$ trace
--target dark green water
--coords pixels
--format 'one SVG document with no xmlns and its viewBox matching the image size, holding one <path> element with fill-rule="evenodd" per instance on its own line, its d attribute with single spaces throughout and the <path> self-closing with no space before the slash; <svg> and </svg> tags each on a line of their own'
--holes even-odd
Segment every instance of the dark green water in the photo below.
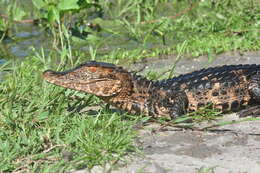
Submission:
<svg viewBox="0 0 260 173">
<path fill-rule="evenodd" d="M 41 48 L 49 49 L 50 42 L 50 38 L 48 38 L 44 32 L 42 32 L 40 28 L 31 24 L 18 24 L 20 25 L 16 25 L 14 30 L 12 31 L 11 36 L 11 37 L 4 40 L 0 44 L 0 48 L 1 58 L 8 59 L 13 57 L 18 58 L 23 58 L 25 57 L 33 54 L 32 49 L 34 47 L 37 51 Z"/>
</svg>

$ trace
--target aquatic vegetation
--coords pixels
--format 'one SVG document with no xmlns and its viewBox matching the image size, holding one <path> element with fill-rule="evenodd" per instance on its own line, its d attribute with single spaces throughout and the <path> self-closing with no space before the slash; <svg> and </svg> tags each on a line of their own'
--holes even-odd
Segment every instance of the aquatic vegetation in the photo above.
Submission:
<svg viewBox="0 0 260 173">
<path fill-rule="evenodd" d="M 227 51 L 234 50 L 246 51 L 259 49 L 259 17 L 256 15 L 259 10 L 259 2 L 254 0 L 227 0 L 222 2 L 218 1 L 181 1 L 161 0 L 149 2 L 144 0 L 132 1 L 121 0 L 115 1 L 101 1 L 61 0 L 59 1 L 43 0 L 28 1 L 27 6 L 13 0 L 16 8 L 7 8 L 6 14 L 2 14 L 0 22 L 0 30 L 7 34 L 15 23 L 26 23 L 30 22 L 35 24 L 40 28 L 45 28 L 45 32 L 52 38 L 54 46 L 58 46 L 62 43 L 61 37 L 69 37 L 72 46 L 76 48 L 85 47 L 91 47 L 98 50 L 98 56 L 105 59 L 110 58 L 123 59 L 126 57 L 131 60 L 136 60 L 141 58 L 157 56 L 161 54 L 165 54 L 176 53 L 177 46 L 186 41 L 187 45 L 186 54 L 196 57 L 203 54 L 211 56 Z M 27 10 L 30 6 L 31 10 Z M 9 32 L 10 36 L 13 32 Z"/>
</svg>

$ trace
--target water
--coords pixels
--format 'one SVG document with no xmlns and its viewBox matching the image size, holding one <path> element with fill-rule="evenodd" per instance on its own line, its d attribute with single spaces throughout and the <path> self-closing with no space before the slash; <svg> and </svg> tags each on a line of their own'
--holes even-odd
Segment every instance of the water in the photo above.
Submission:
<svg viewBox="0 0 260 173">
<path fill-rule="evenodd" d="M 42 30 L 42 29 L 34 25 L 30 24 L 18 24 L 20 25 L 16 25 L 16 27 L 11 35 L 11 38 L 5 39 L 0 45 L 0 51 L 2 55 L 8 55 L 4 58 L 7 59 L 11 57 L 19 58 L 23 58 L 27 56 L 31 55 L 34 53 L 30 50 L 33 46 L 36 50 L 41 48 L 42 47 L 47 49 L 51 48 L 50 47 L 51 38 L 46 35 Z"/>
<path fill-rule="evenodd" d="M 93 31 L 94 35 L 88 35 L 85 40 L 80 41 L 80 43 L 74 42 L 72 40 L 72 48 L 77 50 L 81 50 L 85 52 L 89 51 L 89 45 L 92 45 L 92 48 L 99 44 L 99 48 L 98 52 L 102 54 L 106 54 L 106 53 L 116 49 L 131 50 L 142 48 L 147 49 L 158 47 L 164 47 L 163 42 L 161 36 L 155 36 L 154 37 L 155 33 L 145 39 L 147 33 L 141 34 L 139 33 L 141 29 L 137 29 L 137 35 L 134 31 L 132 34 L 130 28 L 112 20 L 106 20 L 107 15 L 102 18 L 97 18 L 93 20 L 88 20 L 101 25 L 101 31 L 95 34 L 96 31 Z M 3 40 L 0 44 L 0 58 L 4 59 L 17 58 L 21 59 L 34 54 L 31 48 L 34 47 L 36 51 L 42 48 L 47 52 L 53 51 L 53 36 L 46 31 L 43 27 L 37 26 L 30 23 L 24 23 L 22 24 L 16 23 L 11 26 L 10 32 L 10 38 Z M 36 14 L 33 9 L 35 8 L 30 0 L 25 0 L 23 1 L 17 1 L 17 5 L 21 7 L 27 14 L 27 16 L 23 18 L 29 19 Z M 175 34 L 176 31 L 170 31 L 166 34 L 170 35 L 175 35 L 175 37 L 167 38 L 166 43 L 168 45 L 174 44 L 178 41 Z M 0 4 L 0 14 L 7 14 L 6 9 L 4 6 L 10 4 L 11 0 L 3 0 Z M 164 16 L 173 15 L 171 14 L 173 6 L 166 11 L 164 7 L 159 12 Z M 170 6 L 167 2 L 164 6 Z M 94 40 L 91 40 L 91 36 L 93 36 Z M 75 17 L 75 21 L 71 20 L 74 22 L 78 20 Z M 98 41 L 95 40 L 95 36 L 97 37 Z"/>
<path fill-rule="evenodd" d="M 7 60 L 1 59 L 0 60 L 0 65 L 5 63 L 6 61 Z"/>
<path fill-rule="evenodd" d="M 3 81 L 4 72 L 1 72 L 0 70 L 0 82 Z M 3 59 L 0 59 L 0 68 L 1 66 L 1 65 L 5 63 L 7 61 Z"/>
</svg>

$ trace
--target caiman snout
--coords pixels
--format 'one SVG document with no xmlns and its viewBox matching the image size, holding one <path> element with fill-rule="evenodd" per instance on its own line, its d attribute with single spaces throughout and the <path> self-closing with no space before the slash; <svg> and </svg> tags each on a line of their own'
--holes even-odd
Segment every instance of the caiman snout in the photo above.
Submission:
<svg viewBox="0 0 260 173">
<path fill-rule="evenodd" d="M 56 72 L 52 70 L 46 70 L 45 72 L 44 70 L 42 77 L 43 75 L 43 79 L 49 82 L 54 83 L 52 82 L 55 78 L 56 80 L 59 78 L 57 77 L 61 75 L 60 72 Z"/>
<path fill-rule="evenodd" d="M 51 70 L 47 70 L 43 72 L 43 76 L 45 77 L 46 75 L 50 75 L 56 72 L 53 71 Z"/>
</svg>

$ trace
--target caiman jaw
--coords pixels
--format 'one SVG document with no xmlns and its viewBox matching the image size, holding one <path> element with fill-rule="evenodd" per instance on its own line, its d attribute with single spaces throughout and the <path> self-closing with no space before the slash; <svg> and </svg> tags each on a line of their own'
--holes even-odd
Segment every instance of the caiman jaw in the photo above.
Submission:
<svg viewBox="0 0 260 173">
<path fill-rule="evenodd" d="M 43 74 L 43 78 L 48 82 L 53 84 L 60 85 L 72 83 L 80 83 L 77 80 L 79 79 L 67 79 L 62 76 L 64 76 L 67 74 L 63 72 L 57 72 L 50 70 L 46 70 Z M 111 80 L 112 79 L 102 78 L 93 78 L 91 79 L 85 80 L 85 81 L 81 83 L 84 84 L 90 84 L 98 82 L 102 82 Z"/>
<path fill-rule="evenodd" d="M 88 76 L 82 76 L 72 71 L 68 72 L 57 72 L 50 70 L 46 70 L 43 74 L 43 78 L 48 82 L 53 84 L 67 88 L 73 89 L 74 90 L 81 91 L 103 97 L 112 96 L 120 92 L 121 88 L 121 81 L 119 80 L 107 78 L 100 78 Z"/>
<path fill-rule="evenodd" d="M 50 83 L 59 85 L 60 83 L 60 86 L 62 82 L 59 80 L 59 76 L 61 76 L 63 75 L 58 72 L 56 72 L 51 70 L 47 70 L 43 72 L 43 76 L 44 80 L 45 80 Z"/>
</svg>

